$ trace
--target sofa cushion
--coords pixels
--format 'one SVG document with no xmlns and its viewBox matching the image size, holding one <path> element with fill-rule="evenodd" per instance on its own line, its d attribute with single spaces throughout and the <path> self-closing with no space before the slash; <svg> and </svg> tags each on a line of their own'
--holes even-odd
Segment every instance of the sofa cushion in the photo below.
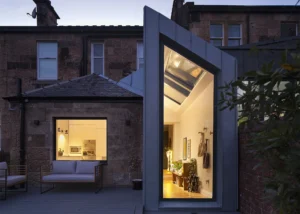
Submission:
<svg viewBox="0 0 300 214">
<path fill-rule="evenodd" d="M 75 173 L 76 169 L 76 161 L 54 161 L 52 162 L 53 166 L 53 170 L 52 173 L 55 174 L 71 174 Z"/>
<path fill-rule="evenodd" d="M 27 181 L 26 180 L 26 176 L 24 175 L 16 175 L 14 176 L 8 176 L 7 179 L 7 186 L 11 186 L 18 183 L 23 182 Z M 4 181 L 4 179 L 6 178 L 2 177 L 0 179 L 1 182 L 0 183 Z"/>
<path fill-rule="evenodd" d="M 5 175 L 5 169 L 7 169 L 7 163 L 5 162 L 0 162 L 0 177 L 4 177 Z"/>
<path fill-rule="evenodd" d="M 95 172 L 95 166 L 99 165 L 101 163 L 98 161 L 77 161 L 76 172 L 76 174 L 94 174 Z"/>
<path fill-rule="evenodd" d="M 47 175 L 42 178 L 44 182 L 94 182 L 94 175 L 92 174 L 50 174 L 52 175 Z"/>
</svg>

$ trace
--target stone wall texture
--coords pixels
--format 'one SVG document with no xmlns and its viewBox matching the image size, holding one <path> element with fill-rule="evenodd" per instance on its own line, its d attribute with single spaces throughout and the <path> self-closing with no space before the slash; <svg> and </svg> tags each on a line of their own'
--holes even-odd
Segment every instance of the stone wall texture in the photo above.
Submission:
<svg viewBox="0 0 300 214">
<path fill-rule="evenodd" d="M 40 176 L 40 166 L 48 167 L 53 159 L 54 145 L 53 125 L 55 117 L 86 117 L 90 118 L 101 117 L 107 118 L 107 165 L 104 166 L 104 186 L 115 186 L 130 185 L 131 181 L 129 167 L 130 158 L 135 157 L 142 161 L 142 137 L 143 133 L 142 116 L 143 108 L 142 103 L 80 103 L 64 102 L 60 103 L 50 102 L 30 102 L 26 104 L 26 130 L 25 139 L 29 179 L 29 184 L 35 186 L 39 184 Z M 39 120 L 40 124 L 35 126 L 34 120 Z M 141 167 L 135 172 L 141 172 Z"/>
<path fill-rule="evenodd" d="M 254 43 L 258 42 L 262 40 L 275 39 L 279 39 L 280 35 L 281 22 L 297 22 L 299 27 L 300 19 L 300 14 L 286 14 L 274 13 L 270 14 L 249 13 L 249 43 Z M 223 24 L 224 28 L 224 45 L 227 46 L 228 36 L 228 24 L 241 24 L 242 28 L 242 44 L 247 44 L 248 39 L 247 24 L 247 14 L 243 13 L 209 13 L 203 12 L 197 15 L 201 17 L 199 22 L 193 22 L 189 24 L 189 30 L 198 36 L 209 42 L 210 38 L 210 24 Z"/>
<path fill-rule="evenodd" d="M 253 157 L 249 152 L 245 145 L 247 144 L 249 133 L 240 130 L 239 135 L 239 207 L 241 214 L 270 214 L 275 213 L 270 202 L 268 202 L 262 199 L 265 195 L 264 190 L 263 178 L 270 176 L 270 170 L 265 166 L 260 167 L 253 171 L 254 166 L 256 166 L 259 162 L 253 158 Z"/>
<path fill-rule="evenodd" d="M 26 91 L 55 83 L 52 81 L 37 81 L 37 42 L 42 41 L 56 41 L 58 44 L 58 80 L 68 80 L 79 76 L 83 68 L 83 36 L 88 37 L 88 35 L 69 33 L 50 33 L 10 33 L 0 34 L 0 97 L 15 96 L 17 93 L 17 78 L 22 78 L 22 90 Z M 125 76 L 131 73 L 136 67 L 136 54 L 137 42 L 143 38 L 108 38 L 100 40 L 105 44 L 105 53 L 104 58 L 105 62 L 105 75 L 113 80 L 118 81 Z M 11 157 L 13 163 L 18 163 L 19 159 L 19 144 L 20 116 L 18 105 L 12 106 L 6 101 L 0 98 L 1 144 L 2 150 L 10 151 Z M 87 74 L 91 73 L 90 59 L 91 51 L 90 42 L 99 41 L 88 38 L 88 48 L 87 53 L 88 57 L 87 64 Z"/>
</svg>

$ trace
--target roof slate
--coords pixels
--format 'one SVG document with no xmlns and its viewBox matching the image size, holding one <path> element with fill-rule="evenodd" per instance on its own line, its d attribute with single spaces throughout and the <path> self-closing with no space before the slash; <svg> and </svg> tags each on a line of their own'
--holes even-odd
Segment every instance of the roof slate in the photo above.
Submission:
<svg viewBox="0 0 300 214">
<path fill-rule="evenodd" d="M 137 98 L 142 97 L 121 87 L 114 81 L 101 76 L 95 74 L 91 74 L 83 77 L 81 77 L 67 81 L 57 83 L 46 87 L 25 92 L 23 95 L 24 98 L 51 98 L 70 97 L 87 98 L 85 97 L 102 98 Z"/>
</svg>

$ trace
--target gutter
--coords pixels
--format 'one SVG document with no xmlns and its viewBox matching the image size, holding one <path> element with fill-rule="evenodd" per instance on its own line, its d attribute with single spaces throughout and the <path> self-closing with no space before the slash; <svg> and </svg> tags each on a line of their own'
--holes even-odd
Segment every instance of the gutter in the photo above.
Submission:
<svg viewBox="0 0 300 214">
<path fill-rule="evenodd" d="M 247 44 L 250 44 L 250 16 L 248 12 L 246 17 L 247 27 Z"/>
<path fill-rule="evenodd" d="M 23 98 L 22 100 L 22 79 L 19 78 L 17 84 L 18 82 L 18 96 L 17 94 L 18 99 L 20 102 L 20 136 L 19 134 L 20 142 L 20 165 L 24 165 L 26 161 L 25 158 L 25 151 L 26 153 L 25 144 L 25 102 Z"/>
<path fill-rule="evenodd" d="M 87 75 L 87 49 L 88 47 L 87 42 L 87 38 L 88 37 L 84 36 L 82 38 L 82 68 L 80 72 L 80 76 L 84 76 Z"/>
<path fill-rule="evenodd" d="M 3 97 L 2 99 L 9 101 L 17 101 L 21 102 L 38 101 L 44 101 L 48 102 L 53 101 L 67 102 L 74 101 L 79 102 L 83 101 L 88 102 L 94 101 L 95 102 L 115 102 L 113 103 L 122 102 L 139 102 L 143 100 L 143 96 L 131 97 L 89 97 L 85 96 L 79 97 L 81 96 L 67 97 L 32 97 L 20 96 L 22 97 L 16 96 L 12 96 L 14 97 Z"/>
</svg>

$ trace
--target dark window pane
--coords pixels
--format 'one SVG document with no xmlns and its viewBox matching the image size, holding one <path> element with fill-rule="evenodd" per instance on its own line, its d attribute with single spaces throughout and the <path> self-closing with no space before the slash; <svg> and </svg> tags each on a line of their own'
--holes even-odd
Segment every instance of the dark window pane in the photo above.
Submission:
<svg viewBox="0 0 300 214">
<path fill-rule="evenodd" d="M 94 58 L 94 73 L 104 75 L 104 71 L 102 70 L 104 70 L 103 65 L 103 58 Z"/>
<path fill-rule="evenodd" d="M 223 28 L 221 24 L 213 24 L 215 25 L 210 25 L 210 35 L 211 39 L 213 37 L 223 37 Z"/>
<path fill-rule="evenodd" d="M 228 37 L 241 37 L 241 28 L 239 24 L 237 25 L 229 25 L 228 28 Z"/>
<path fill-rule="evenodd" d="M 297 28 L 297 24 L 295 23 L 281 23 L 281 37 L 285 37 L 296 36 Z"/>
<path fill-rule="evenodd" d="M 211 43 L 215 46 L 222 46 L 222 40 L 220 39 L 210 39 L 210 43 Z"/>
<path fill-rule="evenodd" d="M 39 79 L 57 79 L 57 60 L 55 59 L 39 59 Z"/>
<path fill-rule="evenodd" d="M 240 45 L 240 39 L 229 39 L 228 42 L 228 46 L 236 46 Z"/>
<path fill-rule="evenodd" d="M 93 49 L 94 47 L 94 56 L 97 57 L 103 57 L 103 44 L 94 44 Z"/>
</svg>

